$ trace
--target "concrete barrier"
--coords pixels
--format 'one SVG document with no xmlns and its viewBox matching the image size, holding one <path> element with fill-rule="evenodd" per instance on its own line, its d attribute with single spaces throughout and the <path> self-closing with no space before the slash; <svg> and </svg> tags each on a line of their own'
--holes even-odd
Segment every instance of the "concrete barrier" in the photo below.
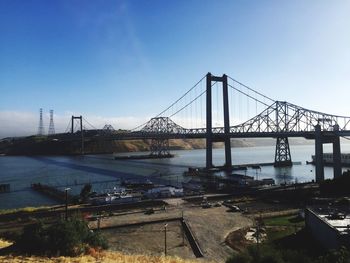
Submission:
<svg viewBox="0 0 350 263">
<path fill-rule="evenodd" d="M 194 254 L 197 258 L 202 257 L 204 256 L 198 243 L 196 239 L 189 226 L 185 220 L 186 219 L 181 219 L 181 223 L 186 236 L 188 240 Z"/>
</svg>

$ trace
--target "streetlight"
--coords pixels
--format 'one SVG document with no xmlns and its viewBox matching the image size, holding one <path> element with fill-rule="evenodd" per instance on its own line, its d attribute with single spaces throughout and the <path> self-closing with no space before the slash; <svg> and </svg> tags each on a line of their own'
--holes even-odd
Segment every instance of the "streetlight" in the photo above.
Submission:
<svg viewBox="0 0 350 263">
<path fill-rule="evenodd" d="M 166 223 L 164 226 L 164 235 L 165 233 L 164 239 L 165 237 L 164 242 L 164 247 L 165 245 L 164 250 L 165 256 L 167 256 L 167 228 L 168 224 Z"/>
<path fill-rule="evenodd" d="M 65 219 L 67 222 L 68 218 L 68 191 L 72 189 L 70 188 L 66 188 L 64 189 L 65 191 Z"/>
</svg>

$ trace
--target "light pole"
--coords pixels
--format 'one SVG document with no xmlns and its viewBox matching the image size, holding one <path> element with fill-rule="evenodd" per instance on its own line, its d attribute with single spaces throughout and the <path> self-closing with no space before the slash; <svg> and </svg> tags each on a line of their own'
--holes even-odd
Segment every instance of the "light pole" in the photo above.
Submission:
<svg viewBox="0 0 350 263">
<path fill-rule="evenodd" d="M 184 217 L 184 212 L 182 209 L 182 220 L 181 218 L 182 222 L 182 245 L 185 246 L 185 233 L 184 226 L 185 222 Z"/>
<path fill-rule="evenodd" d="M 164 238 L 164 247 L 165 245 L 164 250 L 165 256 L 167 256 L 167 228 L 168 224 L 166 223 L 164 226 L 164 235 L 165 233 Z"/>
<path fill-rule="evenodd" d="M 64 189 L 65 191 L 65 219 L 67 222 L 68 218 L 68 191 L 72 189 L 70 188 L 66 188 Z"/>
</svg>

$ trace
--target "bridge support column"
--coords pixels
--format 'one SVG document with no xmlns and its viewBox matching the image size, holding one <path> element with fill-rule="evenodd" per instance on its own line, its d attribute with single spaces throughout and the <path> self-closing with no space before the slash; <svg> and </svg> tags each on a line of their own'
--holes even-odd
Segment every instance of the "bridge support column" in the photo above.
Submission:
<svg viewBox="0 0 350 263">
<path fill-rule="evenodd" d="M 170 156 L 169 141 L 168 139 L 153 139 L 151 140 L 150 151 L 151 151 L 150 155 L 152 156 L 161 157 L 165 157 Z"/>
<path fill-rule="evenodd" d="M 229 110 L 228 86 L 227 75 L 224 74 L 222 77 L 212 76 L 210 72 L 206 76 L 206 168 L 209 169 L 213 167 L 212 154 L 213 143 L 212 122 L 212 81 L 222 82 L 223 88 L 223 100 L 224 122 L 224 137 L 219 139 L 215 137 L 216 141 L 224 141 L 225 149 L 225 167 L 232 167 L 231 147 L 231 143 L 229 135 L 230 133 Z"/>
<path fill-rule="evenodd" d="M 316 176 L 316 182 L 319 183 L 323 181 L 324 179 L 324 172 L 323 153 L 323 141 L 321 131 L 321 127 L 318 123 L 315 127 L 315 156 Z"/>
<path fill-rule="evenodd" d="M 291 157 L 289 144 L 288 139 L 288 137 L 277 137 L 276 143 L 275 158 L 274 166 L 277 167 L 288 167 L 292 166 L 292 162 Z"/>
<path fill-rule="evenodd" d="M 206 77 L 206 168 L 209 169 L 213 167 L 212 154 L 213 141 L 212 134 L 212 96 L 211 77 L 212 79 L 211 73 L 208 73 Z"/>
<path fill-rule="evenodd" d="M 84 136 L 83 131 L 82 116 L 72 116 L 71 119 L 71 132 L 73 135 L 74 131 L 74 120 L 76 120 L 77 119 L 80 123 L 81 139 L 81 155 L 84 155 Z"/>
<path fill-rule="evenodd" d="M 228 88 L 227 76 L 224 73 L 223 78 L 223 101 L 224 121 L 224 129 L 225 137 L 224 141 L 225 145 L 225 167 L 232 167 L 231 147 L 231 141 L 229 136 L 230 130 L 229 110 Z"/>
<path fill-rule="evenodd" d="M 333 140 L 333 164 L 334 164 L 333 168 L 334 174 L 334 178 L 340 177 L 342 172 L 341 161 L 341 157 L 340 138 L 336 134 Z M 338 125 L 334 125 L 333 129 L 335 132 L 339 131 L 339 127 Z"/>
</svg>

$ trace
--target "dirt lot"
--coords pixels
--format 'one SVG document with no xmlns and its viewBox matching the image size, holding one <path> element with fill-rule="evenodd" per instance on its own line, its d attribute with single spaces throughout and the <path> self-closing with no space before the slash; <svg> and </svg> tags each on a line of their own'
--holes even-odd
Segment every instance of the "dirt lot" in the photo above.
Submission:
<svg viewBox="0 0 350 263">
<path fill-rule="evenodd" d="M 232 249 L 227 246 L 225 242 L 226 236 L 231 232 L 241 228 L 252 226 L 252 221 L 240 213 L 234 212 L 228 212 L 228 208 L 223 206 L 204 209 L 200 206 L 181 201 L 171 200 L 166 210 L 157 211 L 153 214 L 149 215 L 144 214 L 143 212 L 125 215 L 117 215 L 101 219 L 101 228 L 140 222 L 179 217 L 183 214 L 185 219 L 189 225 L 204 255 L 204 260 L 209 260 L 217 262 L 224 262 L 227 257 L 232 253 Z M 132 228 L 128 227 L 115 229 L 103 230 L 106 235 L 112 244 L 112 249 L 133 252 L 142 252 L 156 255 L 163 252 L 164 244 L 164 239 L 163 224 L 156 224 L 152 225 L 142 226 Z M 189 250 L 189 246 L 183 247 L 179 246 L 182 241 L 181 228 L 175 222 L 170 224 L 174 230 L 170 235 L 169 243 L 171 248 L 168 253 L 176 256 L 187 258 L 194 258 L 193 253 Z M 97 227 L 96 221 L 91 223 L 91 227 Z"/>
<path fill-rule="evenodd" d="M 125 253 L 138 254 L 146 253 L 154 255 L 164 255 L 165 245 L 165 240 L 164 223 L 159 223 L 157 224 L 149 224 L 142 226 L 133 227 L 117 228 L 102 230 L 101 232 L 109 241 L 110 249 L 125 252 Z M 180 221 L 175 221 L 167 223 L 167 255 L 176 256 L 181 255 L 182 258 L 189 259 L 194 259 L 195 257 L 189 244 L 185 238 L 185 243 L 183 247 L 182 228 Z"/>
</svg>

